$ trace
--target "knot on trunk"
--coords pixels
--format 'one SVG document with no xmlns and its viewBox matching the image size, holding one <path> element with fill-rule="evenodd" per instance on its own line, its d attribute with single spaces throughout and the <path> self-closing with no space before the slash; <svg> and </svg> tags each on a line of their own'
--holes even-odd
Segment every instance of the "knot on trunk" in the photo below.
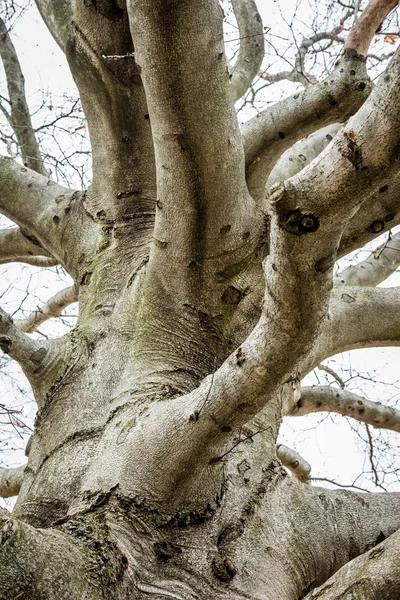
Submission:
<svg viewBox="0 0 400 600">
<path fill-rule="evenodd" d="M 227 556 L 223 557 L 218 555 L 214 558 L 212 567 L 214 574 L 219 580 L 224 582 L 228 582 L 234 578 L 237 573 L 237 569 L 234 563 L 231 558 Z"/>
</svg>

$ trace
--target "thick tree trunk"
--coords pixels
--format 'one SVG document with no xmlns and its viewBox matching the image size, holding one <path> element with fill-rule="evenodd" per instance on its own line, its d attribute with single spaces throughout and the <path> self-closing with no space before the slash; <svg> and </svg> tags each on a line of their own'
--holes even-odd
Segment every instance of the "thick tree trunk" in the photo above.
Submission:
<svg viewBox="0 0 400 600">
<path fill-rule="evenodd" d="M 356 111 L 368 93 L 363 59 L 349 47 L 330 80 L 270 111 L 246 129 L 243 143 L 232 100 L 259 63 L 260 44 L 244 44 L 232 91 L 224 54 L 221 11 L 217 0 L 90 1 L 58 2 L 59 13 L 46 1 L 37 2 L 58 42 L 65 50 L 86 111 L 94 156 L 93 183 L 85 193 L 69 191 L 3 158 L 0 209 L 20 226 L 7 239 L 27 239 L 19 248 L 20 254 L 60 261 L 74 278 L 75 286 L 46 304 L 42 314 L 51 315 L 64 304 L 79 299 L 78 325 L 65 337 L 51 341 L 34 340 L 23 333 L 38 323 L 38 315 L 18 324 L 0 310 L 0 348 L 21 363 L 39 404 L 28 462 L 14 513 L 0 512 L 0 599 L 40 600 L 71 599 L 300 600 L 325 583 L 343 565 L 381 543 L 400 528 L 400 494 L 364 495 L 318 489 L 289 477 L 277 458 L 275 445 L 281 416 L 300 412 L 299 381 L 321 359 L 345 347 L 399 340 L 398 302 L 388 290 L 360 291 L 338 285 L 332 293 L 333 265 L 343 238 L 347 247 L 364 236 L 369 214 L 361 215 L 367 197 L 392 191 L 391 176 L 398 171 L 400 59 L 397 55 L 382 82 L 325 151 L 303 171 L 275 188 L 269 198 L 270 225 L 258 206 L 267 176 L 281 153 L 300 136 Z M 361 332 L 358 306 L 373 312 L 376 296 L 387 300 L 389 317 Z M 241 15 L 257 19 L 245 29 L 261 32 L 253 2 Z M 308 111 L 297 130 L 287 113 Z M 276 151 L 272 147 L 279 117 L 287 129 L 279 131 Z M 14 201 L 19 193 L 27 205 Z M 7 257 L 19 256 L 13 247 Z"/>
</svg>

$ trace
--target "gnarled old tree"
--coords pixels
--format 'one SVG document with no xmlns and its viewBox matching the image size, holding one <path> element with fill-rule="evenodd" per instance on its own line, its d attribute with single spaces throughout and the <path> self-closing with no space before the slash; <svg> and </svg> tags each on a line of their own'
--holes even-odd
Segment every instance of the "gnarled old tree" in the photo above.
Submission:
<svg viewBox="0 0 400 600">
<path fill-rule="evenodd" d="M 17 131 L 24 166 L 7 157 L 0 158 L 0 211 L 17 225 L 0 233 L 1 262 L 17 260 L 40 265 L 61 264 L 76 283 L 25 321 L 15 321 L 0 311 L 0 348 L 21 365 L 34 391 L 38 410 L 26 468 L 0 472 L 2 494 L 20 493 L 13 514 L 1 509 L 0 599 L 76 599 L 279 600 L 359 598 L 395 600 L 400 590 L 400 494 L 362 494 L 307 486 L 309 466 L 276 440 L 282 416 L 324 410 L 349 415 L 366 423 L 399 431 L 399 413 L 331 388 L 301 389 L 299 381 L 324 359 L 344 349 L 400 344 L 400 298 L 398 290 L 375 288 L 398 266 L 397 239 L 378 256 L 333 278 L 335 261 L 400 222 L 400 55 L 398 50 L 374 87 L 364 67 L 369 43 L 398 0 L 372 0 L 349 32 L 342 56 L 327 78 L 262 111 L 240 130 L 234 107 L 260 69 L 263 53 L 263 26 L 253 0 L 232 0 L 242 39 L 237 61 L 229 73 L 224 51 L 221 9 L 217 0 L 36 0 L 44 21 L 65 53 L 80 93 L 90 132 L 93 155 L 93 180 L 86 192 L 67 189 L 50 180 L 37 149 L 24 97 L 22 77 L 8 31 L 2 27 L 0 45 L 12 101 L 10 119 Z M 79 298 L 78 325 L 61 339 L 43 340 L 29 335 L 39 323 Z M 305 142 L 309 163 L 305 168 L 289 158 L 291 145 L 314 132 Z M 304 76 L 301 56 L 291 76 Z M 282 463 L 294 471 L 289 477 Z"/>
</svg>

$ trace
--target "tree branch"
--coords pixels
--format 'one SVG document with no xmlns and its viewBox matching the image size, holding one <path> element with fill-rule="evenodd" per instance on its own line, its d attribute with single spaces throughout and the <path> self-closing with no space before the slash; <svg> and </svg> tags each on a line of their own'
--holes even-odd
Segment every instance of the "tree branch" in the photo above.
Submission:
<svg viewBox="0 0 400 600">
<path fill-rule="evenodd" d="M 156 155 L 158 188 L 158 206 L 155 231 L 155 244 L 150 258 L 149 271 L 154 263 L 163 264 L 163 270 L 168 272 L 170 284 L 175 271 L 181 280 L 187 278 L 187 265 L 193 260 L 199 263 L 204 256 L 212 256 L 234 246 L 250 224 L 249 213 L 253 216 L 252 203 L 247 193 L 243 172 L 243 150 L 236 116 L 232 100 L 224 53 L 221 9 L 215 0 L 194 4 L 186 0 L 166 5 L 158 0 L 144 8 L 135 1 L 131 2 L 130 16 L 132 33 L 135 40 L 136 58 L 142 69 L 141 73 L 148 100 Z M 229 236 L 221 235 L 220 228 L 226 224 L 227 214 L 230 218 Z M 177 214 L 186 216 L 181 221 L 180 236 L 176 236 Z M 180 269 L 178 255 L 185 263 L 183 274 Z M 243 221 L 243 225 L 236 235 L 236 225 Z M 170 270 L 169 265 L 172 260 L 174 267 Z"/>
<path fill-rule="evenodd" d="M 300 172 L 303 168 L 309 164 L 325 149 L 342 126 L 339 122 L 322 128 L 294 144 L 287 150 L 281 156 L 271 171 L 266 183 L 266 187 L 267 193 L 280 182 L 286 180 Z"/>
<path fill-rule="evenodd" d="M 400 193 L 400 171 L 389 178 L 368 198 L 365 201 L 357 212 L 347 225 L 342 236 L 338 253 L 339 258 L 363 246 L 381 234 L 389 230 L 396 225 L 400 223 L 400 205 L 399 201 Z"/>
<path fill-rule="evenodd" d="M 265 196 L 265 183 L 271 171 L 281 155 L 297 141 L 326 125 L 343 122 L 358 110 L 370 93 L 371 86 L 364 61 L 352 51 L 347 51 L 343 55 L 334 70 L 325 80 L 289 97 L 266 109 L 245 123 L 242 130 L 246 161 L 246 173 L 248 186 L 251 194 L 259 203 Z"/>
<path fill-rule="evenodd" d="M 397 268 L 400 264 L 400 232 L 392 236 L 378 248 L 368 256 L 368 258 L 356 265 L 352 265 L 337 274 L 334 282 L 339 285 L 354 286 L 376 286 L 387 279 Z"/>
<path fill-rule="evenodd" d="M 383 180 L 398 169 L 398 137 L 400 129 L 400 111 L 393 97 L 400 94 L 400 87 L 396 84 L 400 76 L 400 53 L 396 52 L 396 57 L 360 111 L 349 122 L 312 164 L 279 187 L 272 198 L 274 213 L 271 222 L 271 249 L 265 268 L 267 286 L 263 316 L 252 334 L 215 374 L 211 393 L 206 382 L 193 392 L 194 397 L 200 398 L 209 393 L 208 400 L 201 413 L 220 426 L 236 428 L 261 409 L 265 402 L 284 381 L 297 381 L 296 368 L 304 358 L 308 356 L 321 331 L 326 329 L 334 345 L 341 335 L 348 341 L 350 333 L 359 338 L 361 329 L 359 323 L 350 324 L 327 317 L 332 285 L 333 267 L 343 228 L 371 190 L 371 186 L 380 186 Z M 366 321 L 370 324 L 361 335 L 373 340 L 374 325 L 370 314 Z M 346 292 L 341 290 L 345 310 L 355 304 L 352 300 L 347 301 Z M 385 315 L 390 322 L 392 333 L 400 325 Z M 238 410 L 245 397 L 246 411 Z"/>
<path fill-rule="evenodd" d="M 381 493 L 377 494 L 354 493 L 348 490 L 330 490 L 312 485 L 295 485 L 288 477 L 283 486 L 286 493 L 274 497 L 274 502 L 266 506 L 261 515 L 276 525 L 271 532 L 279 541 L 283 538 L 282 544 L 278 541 L 278 547 L 283 557 L 287 556 L 287 537 L 284 533 L 288 523 L 291 531 L 295 528 L 297 536 L 296 555 L 313 557 L 306 560 L 297 589 L 283 595 L 279 593 L 270 597 L 274 599 L 282 598 L 303 598 L 310 590 L 323 583 L 345 564 L 356 556 L 369 550 L 382 540 L 394 533 L 400 525 L 399 509 L 400 503 L 400 494 Z M 349 600 L 353 597 L 344 595 L 340 600 Z M 359 599 L 364 600 L 364 596 L 360 594 Z"/>
<path fill-rule="evenodd" d="M 369 46 L 376 32 L 383 21 L 398 4 L 398 0 L 371 0 L 367 7 L 362 13 L 359 19 L 357 20 L 348 37 L 345 44 L 345 48 L 351 48 L 361 55 L 366 56 L 368 51 Z"/>
<path fill-rule="evenodd" d="M 398 346 L 400 342 L 400 300 L 398 288 L 338 287 L 332 293 L 330 307 L 331 321 L 323 335 L 321 343 L 321 356 L 325 358 L 346 350 L 376 346 Z"/>
<path fill-rule="evenodd" d="M 258 74 L 264 55 L 264 32 L 262 20 L 254 0 L 231 0 L 239 31 L 240 43 L 239 55 L 230 75 L 232 92 L 235 101 L 245 94 L 254 78 Z"/>
<path fill-rule="evenodd" d="M 400 174 L 396 174 L 367 199 L 363 203 L 360 208 L 346 226 L 340 244 L 338 254 L 339 258 L 369 242 L 382 233 L 389 230 L 400 222 L 400 204 L 398 200 L 400 193 Z M 340 128 L 341 124 L 333 124 L 321 129 L 295 144 L 282 155 L 272 170 L 266 182 L 267 194 L 278 182 L 283 181 L 296 174 L 313 161 L 329 143 Z M 267 200 L 265 209 L 270 210 Z M 394 256 L 395 251 L 389 255 Z"/>
<path fill-rule="evenodd" d="M 276 448 L 277 452 L 277 456 L 283 465 L 284 466 L 289 469 L 292 473 L 300 482 L 308 484 L 310 483 L 310 477 L 311 467 L 309 463 L 300 456 L 297 452 L 290 448 L 282 444 L 278 444 Z"/>
<path fill-rule="evenodd" d="M 333 412 L 344 416 L 351 417 L 358 421 L 371 425 L 378 429 L 388 429 L 393 431 L 400 432 L 400 410 L 390 407 L 385 406 L 378 402 L 373 402 L 361 397 L 354 393 L 334 387 L 328 386 L 322 386 L 318 387 L 307 387 L 301 388 L 301 397 L 294 406 L 290 407 L 286 416 L 302 416 L 317 412 Z"/>
<path fill-rule="evenodd" d="M 32 333 L 45 321 L 52 318 L 58 317 L 66 307 L 73 303 L 78 301 L 78 296 L 76 286 L 72 286 L 60 291 L 49 299 L 46 304 L 34 311 L 26 318 L 15 322 L 16 325 L 21 332 Z"/>
<path fill-rule="evenodd" d="M 295 63 L 293 69 L 290 71 L 284 71 L 273 74 L 266 72 L 259 73 L 261 78 L 272 83 L 278 82 L 284 80 L 301 83 L 305 87 L 318 82 L 313 75 L 306 73 L 304 68 L 306 55 L 310 48 L 315 44 L 323 40 L 328 40 L 344 43 L 344 39 L 339 36 L 339 33 L 343 30 L 343 26 L 339 26 L 328 32 L 321 32 L 313 35 L 308 38 L 303 38 L 295 58 Z"/>
<path fill-rule="evenodd" d="M 5 353 L 15 360 L 23 367 L 25 371 L 32 373 L 36 372 L 42 364 L 48 352 L 48 346 L 47 342 L 32 339 L 20 330 L 9 315 L 0 308 L 0 349 Z"/>
<path fill-rule="evenodd" d="M 79 249 L 79 243 L 86 243 L 90 238 L 96 225 L 87 216 L 81 204 L 76 202 L 79 192 L 75 192 L 59 185 L 45 177 L 19 164 L 9 157 L 0 157 L 0 212 L 19 225 L 23 234 L 38 248 L 43 248 L 39 255 L 47 255 L 65 265 L 65 250 L 69 251 L 71 259 Z M 87 229 L 87 236 L 85 240 L 74 240 L 74 246 L 67 247 L 68 240 L 74 236 L 74 227 L 76 222 L 82 223 L 84 218 Z"/>
<path fill-rule="evenodd" d="M 69 26 L 73 18 L 74 11 L 76 0 L 57 0 L 56 2 L 53 0 L 35 0 L 36 5 L 44 21 L 55 40 L 62 50 L 65 50 L 65 46 L 68 34 Z"/>
<path fill-rule="evenodd" d="M 367 552 L 347 563 L 321 586 L 314 590 L 306 596 L 305 600 L 340 600 L 346 598 L 362 598 L 362 600 L 393 600 L 397 597 L 400 586 L 400 532 L 399 530 Z"/>
<path fill-rule="evenodd" d="M 7 229 L 0 230 L 0 264 L 12 262 L 23 262 L 30 265 L 40 267 L 48 267 L 55 266 L 59 262 L 49 256 L 45 250 L 37 244 L 30 240 L 22 234 L 20 228 L 16 227 Z"/>
<path fill-rule="evenodd" d="M 47 171 L 43 163 L 39 147 L 31 121 L 29 108 L 26 100 L 24 78 L 16 51 L 8 32 L 5 23 L 0 18 L 0 54 L 4 67 L 9 95 L 11 108 L 11 125 L 15 133 L 21 152 L 23 162 L 25 166 L 47 177 Z"/>
<path fill-rule="evenodd" d="M 122 8 L 115 2 L 77 2 L 66 46 L 66 56 L 79 91 L 89 130 L 92 151 L 93 179 L 85 200 L 86 209 L 94 219 L 105 224 L 116 221 L 125 222 L 142 218 L 146 227 L 142 228 L 148 245 L 154 226 L 154 215 L 157 196 L 153 140 L 148 108 L 141 77 L 136 61 L 126 7 Z"/>
<path fill-rule="evenodd" d="M 327 373 L 336 380 L 336 381 L 343 390 L 345 388 L 345 384 L 342 378 L 331 368 L 326 365 L 320 363 L 317 367 L 318 369 Z"/>
<path fill-rule="evenodd" d="M 0 497 L 6 498 L 18 495 L 23 481 L 26 464 L 21 466 L 14 468 L 0 468 Z"/>
<path fill-rule="evenodd" d="M 251 194 L 259 203 L 264 196 L 264 188 L 266 180 L 272 168 L 284 151 L 288 149 L 293 143 L 323 126 L 335 122 L 343 122 L 359 108 L 371 90 L 369 78 L 366 72 L 361 50 L 364 46 L 369 44 L 380 23 L 380 21 L 372 32 L 372 26 L 382 15 L 386 16 L 397 4 L 396 0 L 372 0 L 362 15 L 368 14 L 369 27 L 364 27 L 361 17 L 354 26 L 345 46 L 344 52 L 338 64 L 325 81 L 311 86 L 303 92 L 282 101 L 262 112 L 245 124 L 243 128 L 248 186 Z"/>
<path fill-rule="evenodd" d="M 331 294 L 329 308 L 330 318 L 325 324 L 309 353 L 302 358 L 299 364 L 300 377 L 303 377 L 324 360 L 338 353 L 361 348 L 395 346 L 400 346 L 400 301 L 398 288 L 348 287 L 335 286 Z M 284 399 L 284 414 L 289 414 L 298 400 L 292 396 Z"/>
<path fill-rule="evenodd" d="M 339 25 L 330 31 L 317 33 L 307 38 L 303 38 L 296 56 L 294 70 L 297 73 L 298 81 L 306 87 L 311 84 L 316 82 L 315 78 L 314 78 L 305 72 L 305 61 L 306 55 L 310 48 L 315 44 L 326 39 L 331 41 L 344 42 L 344 40 L 338 36 L 343 30 L 343 26 Z"/>
</svg>

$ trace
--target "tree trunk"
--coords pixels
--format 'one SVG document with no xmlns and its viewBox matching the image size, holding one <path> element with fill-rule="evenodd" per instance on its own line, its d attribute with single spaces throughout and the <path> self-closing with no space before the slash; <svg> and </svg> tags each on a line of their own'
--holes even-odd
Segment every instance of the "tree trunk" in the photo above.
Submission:
<svg viewBox="0 0 400 600">
<path fill-rule="evenodd" d="M 68 599 L 295 600 L 308 597 L 339 598 L 328 579 L 345 564 L 387 540 L 400 526 L 400 494 L 366 495 L 314 488 L 289 476 L 277 457 L 276 440 L 282 415 L 299 412 L 299 380 L 326 356 L 343 348 L 399 340 L 398 300 L 380 290 L 373 291 L 387 302 L 392 321 L 383 318 L 365 334 L 356 311 L 377 309 L 373 294 L 337 286 L 332 293 L 333 267 L 339 248 L 377 234 L 370 226 L 371 212 L 361 212 L 372 193 L 389 198 L 373 210 L 384 210 L 392 197 L 392 179 L 399 169 L 400 91 L 400 58 L 398 54 L 371 95 L 362 54 L 350 46 L 328 80 L 278 106 L 241 132 L 232 100 L 260 66 L 260 44 L 244 44 L 232 89 L 224 53 L 221 10 L 217 0 L 85 1 L 57 3 L 59 12 L 45 0 L 38 1 L 41 12 L 65 53 L 81 94 L 93 147 L 93 183 L 85 193 L 65 189 L 9 160 L 1 158 L 1 211 L 20 227 L 11 236 L 26 239 L 21 254 L 35 247 L 37 256 L 61 263 L 74 279 L 76 285 L 45 305 L 48 316 L 79 297 L 78 325 L 64 338 L 42 342 L 23 333 L 41 321 L 35 316 L 19 324 L 0 311 L 0 347 L 23 366 L 39 405 L 27 464 L 15 511 L 0 513 L 0 599 Z M 360 109 L 309 167 L 273 189 L 266 204 L 259 194 L 281 153 L 303 135 L 356 112 Z M 245 30 L 261 31 L 254 2 L 235 2 L 238 18 L 257 20 Z M 392 5 L 380 9 L 367 24 L 370 38 Z M 304 118 L 297 130 L 289 116 L 304 110 Z"/>
</svg>

